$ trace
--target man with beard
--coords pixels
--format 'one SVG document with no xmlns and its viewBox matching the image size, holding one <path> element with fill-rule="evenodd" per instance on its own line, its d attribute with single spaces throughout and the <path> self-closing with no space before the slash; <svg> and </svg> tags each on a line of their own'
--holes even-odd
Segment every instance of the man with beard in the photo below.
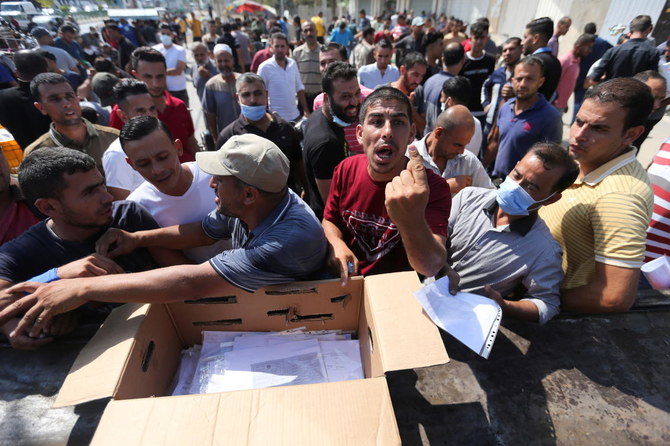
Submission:
<svg viewBox="0 0 670 446">
<path fill-rule="evenodd" d="M 407 54 L 413 52 L 421 52 L 422 48 L 422 41 L 424 33 L 423 27 L 425 22 L 423 17 L 420 16 L 413 19 L 411 25 L 411 33 L 402 38 L 395 43 L 395 61 L 398 66 L 404 63 L 404 59 Z"/>
<path fill-rule="evenodd" d="M 486 52 L 484 49 L 489 39 L 489 31 L 487 22 L 477 21 L 470 26 L 471 34 L 471 50 L 465 53 L 465 62 L 460 74 L 470 80 L 472 92 L 469 103 L 467 105 L 474 117 L 480 120 L 480 123 L 484 124 L 486 114 L 481 103 L 481 95 L 482 85 L 495 69 L 495 56 Z"/>
<path fill-rule="evenodd" d="M 202 105 L 206 115 L 209 130 L 213 136 L 216 135 L 239 116 L 239 105 L 235 99 L 235 81 L 241 74 L 233 72 L 234 62 L 232 49 L 227 44 L 217 44 L 214 49 L 214 55 L 219 74 L 211 78 L 206 84 L 202 99 Z"/>
<path fill-rule="evenodd" d="M 482 87 L 482 105 L 486 115 L 485 133 L 488 134 L 490 130 L 496 122 L 498 110 L 502 102 L 514 97 L 514 93 L 510 81 L 514 72 L 514 68 L 521 58 L 522 52 L 521 39 L 517 37 L 511 37 L 504 42 L 502 46 L 502 60 L 504 65 L 495 70 L 484 83 Z"/>
<path fill-rule="evenodd" d="M 306 21 L 302 24 L 301 28 L 305 43 L 294 49 L 293 53 L 293 57 L 298 66 L 302 82 L 304 86 L 307 104 L 311 113 L 313 111 L 312 106 L 314 99 L 321 91 L 321 74 L 319 62 L 319 57 L 321 50 L 316 35 L 316 27 L 311 21 Z"/>
<path fill-rule="evenodd" d="M 274 33 L 272 37 L 272 45 L 273 57 L 262 63 L 258 69 L 258 73 L 264 80 L 268 93 L 270 110 L 277 113 L 284 119 L 290 122 L 300 119 L 300 112 L 296 104 L 296 96 L 305 117 L 310 115 L 306 100 L 305 89 L 300 78 L 300 74 L 296 62 L 292 59 L 287 57 L 289 49 L 288 39 L 283 33 Z"/>
<path fill-rule="evenodd" d="M 102 170 L 102 157 L 104 152 L 118 136 L 118 130 L 111 128 L 97 125 L 91 123 L 82 117 L 78 98 L 65 77 L 55 73 L 40 73 L 30 83 L 31 94 L 35 100 L 34 106 L 44 115 L 48 115 L 52 121 L 49 131 L 36 140 L 25 149 L 24 154 L 27 155 L 37 148 L 66 147 L 77 150 L 92 156 L 100 170 Z"/>
<path fill-rule="evenodd" d="M 560 143 L 562 139 L 562 126 L 561 113 L 545 99 L 539 90 L 544 81 L 543 65 L 541 60 L 535 56 L 527 56 L 516 65 L 512 82 L 515 93 L 515 97 L 502 106 L 498 116 L 499 138 L 499 144 L 492 175 L 494 177 L 504 179 L 535 142 L 549 142 Z M 488 163 L 495 154 L 488 152 L 485 159 Z"/>
<path fill-rule="evenodd" d="M 547 101 L 551 101 L 555 99 L 554 95 L 561 76 L 561 65 L 557 57 L 553 55 L 548 43 L 553 34 L 553 21 L 547 17 L 542 17 L 531 21 L 526 26 L 522 42 L 523 51 L 524 55 L 531 55 L 535 56 L 541 60 L 544 68 L 544 82 L 539 91 L 544 96 Z"/>
<path fill-rule="evenodd" d="M 55 315 L 77 307 L 89 301 L 165 303 L 235 294 L 242 290 L 252 292 L 269 285 L 311 279 L 323 268 L 327 255 L 327 243 L 322 229 L 314 215 L 304 202 L 286 187 L 288 172 L 288 161 L 275 144 L 254 134 L 233 136 L 218 152 L 201 152 L 197 154 L 198 167 L 213 176 L 210 185 L 214 190 L 217 208 L 201 222 L 132 233 L 116 230 L 109 232 L 98 244 L 99 251 L 113 257 L 138 247 L 159 245 L 179 249 L 210 244 L 219 239 L 230 239 L 233 247 L 198 265 L 182 265 L 133 274 L 64 280 L 46 284 L 28 283 L 9 289 L 13 297 L 0 302 L 5 308 L 0 315 L 0 325 L 5 323 L 33 304 L 9 337 L 25 335 L 37 336 Z M 24 291 L 32 293 L 26 300 L 19 299 Z"/>
<path fill-rule="evenodd" d="M 94 254 L 96 240 L 108 228 L 113 227 L 133 231 L 157 228 L 157 224 L 149 214 L 134 203 L 126 202 L 112 203 L 112 197 L 106 190 L 103 177 L 90 156 L 68 148 L 55 147 L 47 149 L 39 149 L 26 156 L 19 168 L 19 183 L 24 194 L 47 219 L 33 226 L 17 238 L 0 248 L 0 290 L 4 290 L 13 284 L 29 280 L 43 282 L 69 278 L 142 271 L 155 266 L 155 262 L 164 265 L 175 264 L 176 259 L 165 249 L 139 250 L 117 258 L 116 261 Z M 10 335 L 19 319 L 7 321 L 0 329 L 10 340 L 14 347 L 28 349 L 36 348 L 52 340 L 52 336 L 63 334 L 74 326 L 70 316 L 43 332 L 44 338 L 29 337 L 24 334 Z M 10 296 L 0 292 L 0 301 Z"/>
<path fill-rule="evenodd" d="M 344 128 L 357 120 L 361 101 L 360 87 L 356 78 L 356 69 L 348 63 L 342 62 L 333 62 L 324 72 L 322 80 L 322 87 L 325 93 L 323 106 L 309 117 L 304 130 L 303 151 L 309 186 L 309 204 L 319 219 L 321 218 L 325 201 L 329 191 L 333 172 L 338 163 L 349 156 L 349 150 L 344 133 Z"/>
<path fill-rule="evenodd" d="M 199 147 L 194 135 L 195 131 L 191 116 L 184 102 L 170 94 L 166 88 L 167 68 L 164 56 L 157 50 L 147 47 L 139 47 L 132 53 L 131 63 L 133 76 L 146 84 L 158 112 L 158 118 L 166 124 L 174 138 L 181 140 L 184 147 L 183 153 L 180 157 L 181 162 L 193 161 L 195 152 L 199 151 Z M 119 130 L 123 127 L 123 122 L 116 113 L 119 105 L 115 105 L 110 116 L 110 126 Z"/>
<path fill-rule="evenodd" d="M 425 119 L 417 112 L 418 104 L 415 104 L 415 96 L 414 92 L 421 83 L 426 73 L 428 67 L 425 59 L 421 53 L 415 52 L 411 52 L 405 55 L 402 65 L 400 67 L 400 78 L 396 81 L 389 84 L 390 86 L 398 89 L 406 95 L 412 105 L 412 119 L 416 127 L 418 135 L 422 135 L 425 125 Z"/>
<path fill-rule="evenodd" d="M 414 147 L 410 148 L 410 162 L 405 156 L 406 148 L 413 140 L 416 132 L 411 119 L 411 105 L 405 95 L 395 88 L 382 86 L 369 95 L 362 106 L 361 122 L 357 128 L 357 135 L 366 153 L 348 158 L 338 165 L 334 172 L 322 223 L 331 248 L 331 262 L 345 283 L 349 275 L 366 275 L 413 270 L 426 277 L 435 276 L 441 271 L 450 276 L 452 293 L 457 289 L 458 280 L 446 263 L 447 226 L 451 203 L 451 193 L 444 179 L 424 167 L 421 156 Z"/>
</svg>

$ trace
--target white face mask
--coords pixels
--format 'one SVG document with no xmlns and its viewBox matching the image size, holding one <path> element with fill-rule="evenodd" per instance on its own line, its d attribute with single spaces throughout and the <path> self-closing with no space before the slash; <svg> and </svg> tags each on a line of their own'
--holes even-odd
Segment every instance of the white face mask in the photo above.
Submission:
<svg viewBox="0 0 670 446">
<path fill-rule="evenodd" d="M 163 45 L 167 46 L 172 45 L 172 39 L 169 35 L 161 34 L 160 37 L 160 39 Z"/>
</svg>

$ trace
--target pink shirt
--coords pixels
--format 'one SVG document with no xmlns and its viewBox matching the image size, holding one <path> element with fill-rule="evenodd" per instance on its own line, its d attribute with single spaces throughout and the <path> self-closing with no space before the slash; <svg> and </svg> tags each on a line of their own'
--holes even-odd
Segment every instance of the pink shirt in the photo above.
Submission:
<svg viewBox="0 0 670 446">
<path fill-rule="evenodd" d="M 567 107 L 568 101 L 575 87 L 577 78 L 579 76 L 580 68 L 580 58 L 575 57 L 571 51 L 559 58 L 562 70 L 560 80 L 556 89 L 558 97 L 553 104 L 560 109 L 564 109 Z"/>
</svg>

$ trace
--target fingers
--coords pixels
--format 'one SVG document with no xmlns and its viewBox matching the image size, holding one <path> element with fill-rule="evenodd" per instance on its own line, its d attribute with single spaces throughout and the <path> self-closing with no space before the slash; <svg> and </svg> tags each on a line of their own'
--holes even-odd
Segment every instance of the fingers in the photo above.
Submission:
<svg viewBox="0 0 670 446">
<path fill-rule="evenodd" d="M 121 274 L 125 272 L 116 262 L 109 258 L 102 256 L 98 254 L 94 254 L 90 257 L 90 261 L 86 269 L 96 273 L 92 275 Z"/>
<path fill-rule="evenodd" d="M 447 274 L 449 278 L 449 290 L 450 294 L 455 295 L 458 293 L 460 282 L 460 276 L 453 269 L 449 268 L 449 272 Z"/>
<path fill-rule="evenodd" d="M 410 157 L 410 161 L 408 164 L 407 169 L 412 175 L 414 182 L 419 185 L 427 186 L 427 175 L 423 164 L 423 160 L 417 149 L 413 146 L 409 146 L 408 149 Z"/>
<path fill-rule="evenodd" d="M 32 338 L 23 333 L 14 332 L 9 336 L 9 340 L 13 348 L 20 350 L 35 350 L 46 344 L 47 344 L 53 341 L 53 337 Z"/>
</svg>

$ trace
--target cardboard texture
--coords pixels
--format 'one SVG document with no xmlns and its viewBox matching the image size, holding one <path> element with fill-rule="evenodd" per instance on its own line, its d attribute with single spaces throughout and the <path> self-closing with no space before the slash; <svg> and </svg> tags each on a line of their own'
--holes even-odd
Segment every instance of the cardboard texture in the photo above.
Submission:
<svg viewBox="0 0 670 446">
<path fill-rule="evenodd" d="M 421 286 L 415 272 L 351 278 L 344 289 L 337 280 L 297 283 L 268 287 L 253 293 L 238 292 L 234 295 L 166 305 L 126 305 L 115 310 L 80 354 L 65 381 L 54 407 L 60 407 L 110 396 L 114 399 L 104 413 L 94 440 L 95 444 L 153 443 L 162 444 L 261 444 L 368 444 L 398 444 L 399 438 L 384 373 L 388 371 L 447 363 L 448 358 L 438 330 L 412 295 Z M 202 342 L 202 330 L 279 331 L 301 327 L 311 330 L 340 329 L 353 332 L 360 342 L 362 361 L 366 379 L 333 383 L 281 387 L 206 395 L 148 398 L 167 394 L 183 348 Z"/>
</svg>

